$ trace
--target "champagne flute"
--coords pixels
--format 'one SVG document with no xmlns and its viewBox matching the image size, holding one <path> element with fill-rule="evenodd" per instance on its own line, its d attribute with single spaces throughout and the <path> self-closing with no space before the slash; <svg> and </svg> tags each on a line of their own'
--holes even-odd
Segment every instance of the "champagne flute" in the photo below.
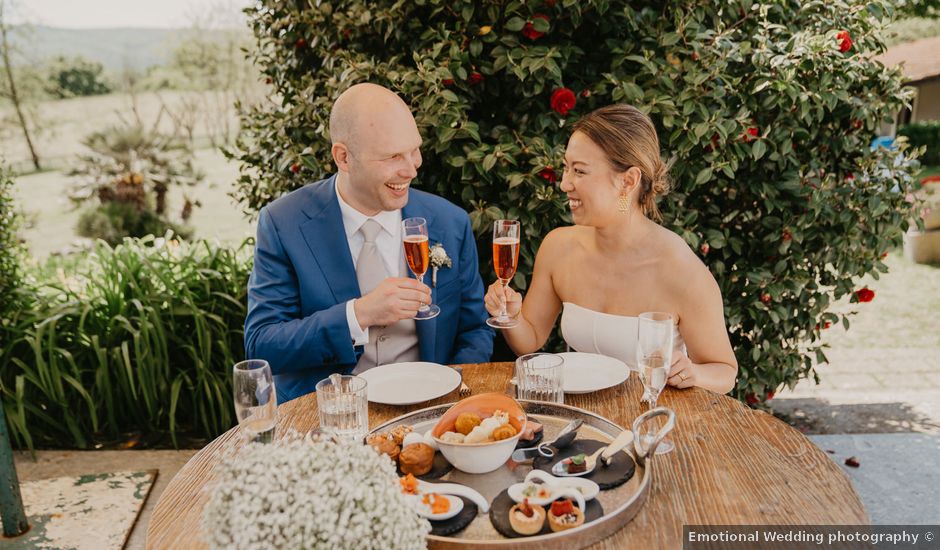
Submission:
<svg viewBox="0 0 940 550">
<path fill-rule="evenodd" d="M 655 409 L 658 397 L 665 386 L 671 369 L 674 340 L 674 318 L 672 314 L 657 312 L 648 312 L 639 314 L 636 352 L 639 374 L 648 398 L 650 410 Z M 666 454 L 674 449 L 673 443 L 664 439 L 656 449 L 655 454 Z M 656 437 L 651 424 L 648 433 L 640 437 L 641 442 L 648 447 Z"/>
<path fill-rule="evenodd" d="M 520 222 L 513 220 L 495 220 L 493 227 L 493 262 L 497 277 L 501 285 L 505 288 L 514 276 L 517 268 L 520 242 Z M 518 325 L 518 320 L 509 317 L 504 303 L 498 316 L 487 319 L 487 324 L 494 328 L 505 329 L 514 327 Z"/>
<path fill-rule="evenodd" d="M 402 236 L 405 255 L 410 269 L 418 281 L 423 283 L 423 278 L 429 266 L 429 248 L 427 226 L 426 219 L 419 217 L 402 220 Z M 440 312 L 440 308 L 432 304 L 422 304 L 415 316 L 414 320 L 427 320 L 436 317 Z"/>
<path fill-rule="evenodd" d="M 247 360 L 235 364 L 233 368 L 233 393 L 235 410 L 240 429 L 245 435 L 249 442 L 269 443 L 273 441 L 275 431 L 277 411 L 276 406 L 276 393 L 271 368 L 265 360 Z"/>
</svg>

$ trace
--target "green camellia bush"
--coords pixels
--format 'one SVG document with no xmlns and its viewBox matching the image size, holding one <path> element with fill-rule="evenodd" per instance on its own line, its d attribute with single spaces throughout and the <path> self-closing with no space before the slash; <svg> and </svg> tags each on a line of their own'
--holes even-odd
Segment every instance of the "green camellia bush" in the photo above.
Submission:
<svg viewBox="0 0 940 550">
<path fill-rule="evenodd" d="M 884 272 L 883 253 L 899 244 L 913 207 L 904 199 L 913 186 L 914 154 L 905 148 L 871 151 L 868 146 L 883 120 L 897 112 L 908 99 L 897 71 L 887 69 L 871 58 L 884 49 L 881 32 L 893 15 L 890 1 L 674 1 L 544 0 L 536 2 L 451 0 L 312 2 L 265 0 L 247 11 L 258 44 L 254 56 L 280 100 L 245 112 L 243 136 L 233 154 L 243 167 L 236 194 L 248 212 L 255 212 L 273 198 L 331 173 L 327 118 L 334 98 L 354 82 L 372 81 L 395 89 L 410 103 L 425 138 L 424 163 L 415 184 L 465 206 L 486 251 L 491 221 L 503 217 L 520 219 L 526 232 L 516 285 L 524 289 L 541 239 L 553 228 L 571 221 L 557 184 L 563 152 L 573 122 L 596 107 L 627 101 L 648 113 L 658 126 L 662 150 L 671 163 L 675 189 L 660 204 L 667 226 L 681 235 L 701 256 L 721 285 L 731 338 L 742 368 L 735 394 L 755 404 L 781 386 L 814 374 L 814 362 L 823 360 L 819 331 L 845 318 L 829 311 L 834 300 L 851 294 L 853 302 L 871 300 L 873 292 L 854 286 L 860 276 Z M 492 280 L 489 254 L 481 254 L 485 279 Z"/>
</svg>

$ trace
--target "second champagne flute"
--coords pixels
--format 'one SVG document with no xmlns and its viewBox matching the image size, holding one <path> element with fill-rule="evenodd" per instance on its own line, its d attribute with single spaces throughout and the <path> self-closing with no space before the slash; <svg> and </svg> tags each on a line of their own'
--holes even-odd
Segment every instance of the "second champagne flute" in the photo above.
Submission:
<svg viewBox="0 0 940 550">
<path fill-rule="evenodd" d="M 495 220 L 493 228 L 493 262 L 497 277 L 501 285 L 505 288 L 514 276 L 517 268 L 520 240 L 520 222 L 512 220 Z M 511 328 L 518 325 L 518 320 L 509 317 L 504 304 L 498 316 L 487 319 L 487 324 L 492 327 L 502 329 Z"/>
<path fill-rule="evenodd" d="M 670 313 L 654 312 L 646 312 L 638 315 L 638 327 L 636 355 L 639 374 L 649 401 L 650 410 L 655 409 L 658 397 L 665 386 L 671 370 L 675 331 L 675 318 Z M 655 454 L 664 454 L 673 450 L 674 446 L 669 440 L 663 440 L 656 449 Z M 649 432 L 641 436 L 641 442 L 648 448 L 655 438 L 651 423 Z"/>
<path fill-rule="evenodd" d="M 423 283 L 423 278 L 429 266 L 429 248 L 427 226 L 425 218 L 416 217 L 402 220 L 402 236 L 404 249 L 408 265 L 418 281 Z M 427 320 L 436 317 L 440 312 L 439 307 L 433 304 L 423 304 L 413 318 L 417 320 Z"/>
</svg>

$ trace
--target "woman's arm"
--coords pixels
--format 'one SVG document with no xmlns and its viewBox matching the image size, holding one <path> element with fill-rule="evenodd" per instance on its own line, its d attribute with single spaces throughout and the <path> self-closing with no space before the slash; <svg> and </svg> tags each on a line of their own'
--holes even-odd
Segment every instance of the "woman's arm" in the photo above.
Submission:
<svg viewBox="0 0 940 550">
<path fill-rule="evenodd" d="M 703 264 L 697 262 L 693 277 L 680 286 L 678 308 L 680 320 L 679 330 L 687 346 L 688 357 L 676 353 L 668 384 L 680 388 L 698 386 L 720 393 L 726 393 L 734 389 L 738 366 L 729 338 L 723 312 L 723 303 L 719 287 L 713 276 Z"/>
<path fill-rule="evenodd" d="M 498 312 L 502 304 L 501 300 L 505 300 L 508 314 L 518 319 L 519 323 L 516 327 L 501 330 L 503 336 L 510 347 L 517 355 L 535 352 L 545 344 L 553 328 L 561 307 L 561 302 L 555 291 L 552 280 L 552 274 L 554 267 L 559 260 L 559 251 L 563 249 L 564 236 L 559 235 L 557 228 L 548 234 L 539 247 L 533 272 L 533 277 L 523 301 L 521 295 L 507 286 L 504 292 L 498 282 L 491 285 L 485 299 L 487 310 L 494 315 Z"/>
</svg>

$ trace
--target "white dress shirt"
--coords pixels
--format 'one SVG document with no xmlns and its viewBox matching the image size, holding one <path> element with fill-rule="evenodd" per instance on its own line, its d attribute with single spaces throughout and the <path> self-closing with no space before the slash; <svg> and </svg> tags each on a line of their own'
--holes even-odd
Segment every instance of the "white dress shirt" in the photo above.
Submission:
<svg viewBox="0 0 940 550">
<path fill-rule="evenodd" d="M 401 210 L 387 211 L 382 211 L 371 217 L 364 215 L 344 201 L 336 185 L 335 190 L 342 215 L 343 223 L 352 259 L 355 267 L 364 242 L 364 236 L 359 230 L 367 220 L 372 219 L 379 223 L 383 229 L 376 238 L 376 246 L 385 266 L 387 275 L 391 277 L 397 277 L 407 269 L 402 246 L 401 235 L 402 230 L 401 226 L 402 216 Z M 353 300 L 349 300 L 346 304 L 346 315 L 347 321 L 354 346 L 365 345 L 369 340 L 369 332 L 368 327 L 362 328 L 355 314 Z"/>
</svg>

